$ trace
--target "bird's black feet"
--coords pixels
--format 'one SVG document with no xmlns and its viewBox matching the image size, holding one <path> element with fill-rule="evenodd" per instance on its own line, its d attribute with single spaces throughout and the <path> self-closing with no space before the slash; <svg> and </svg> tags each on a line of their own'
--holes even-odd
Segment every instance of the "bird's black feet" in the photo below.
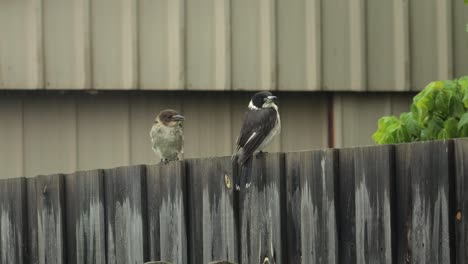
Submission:
<svg viewBox="0 0 468 264">
<path fill-rule="evenodd" d="M 255 157 L 258 159 L 262 157 L 262 155 L 263 155 L 268 152 L 259 151 L 259 152 L 255 154 Z"/>
</svg>

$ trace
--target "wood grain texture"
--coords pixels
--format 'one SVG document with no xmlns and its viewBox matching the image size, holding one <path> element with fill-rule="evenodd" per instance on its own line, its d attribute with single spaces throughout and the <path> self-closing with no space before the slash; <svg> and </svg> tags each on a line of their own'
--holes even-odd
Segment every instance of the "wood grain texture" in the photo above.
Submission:
<svg viewBox="0 0 468 264">
<path fill-rule="evenodd" d="M 65 176 L 65 180 L 66 206 L 65 210 L 66 214 L 66 229 L 67 263 L 72 264 L 78 264 L 82 263 L 93 264 L 106 264 L 106 246 L 104 204 L 104 176 L 102 170 L 94 170 L 92 171 L 85 171 L 73 173 Z"/>
<path fill-rule="evenodd" d="M 449 201 L 451 196 L 450 185 L 452 175 L 453 155 L 453 141 L 431 141 L 420 143 L 396 145 L 396 188 L 395 192 L 396 200 L 396 227 L 395 231 L 397 236 L 397 263 L 442 263 L 447 264 L 454 263 L 453 255 L 454 251 L 450 248 L 453 243 L 454 236 L 450 230 L 453 222 Z"/>
<path fill-rule="evenodd" d="M 354 149 L 355 200 L 356 252 L 356 263 L 392 263 L 392 217 L 391 213 L 392 203 L 392 193 L 394 177 L 394 147 L 388 146 L 362 147 Z"/>
<path fill-rule="evenodd" d="M 337 194 L 338 198 L 337 212 L 338 237 L 339 259 L 340 264 L 356 264 L 356 235 L 355 202 L 355 190 L 354 159 L 354 151 L 351 147 L 345 149 L 339 149 L 339 172 Z"/>
<path fill-rule="evenodd" d="M 64 180 L 63 175 L 36 176 L 36 192 L 37 212 L 29 217 L 37 216 L 37 226 L 38 252 L 39 264 L 59 264 L 66 263 L 65 248 L 65 238 L 64 234 L 65 228 L 65 223 L 64 208 L 65 204 L 64 189 Z"/>
<path fill-rule="evenodd" d="M 27 253 L 27 263 L 39 263 L 38 246 L 38 228 L 37 205 L 38 204 L 37 199 L 36 178 L 26 178 L 26 187 L 27 213 L 28 219 L 27 224 L 27 228 L 28 238 L 26 247 Z"/>
<path fill-rule="evenodd" d="M 16 179 L 12 179 L 0 180 L 0 263 L 15 263 L 19 264 L 28 263 L 26 257 L 27 228 L 26 193 L 26 178 L 18 178 Z"/>
<path fill-rule="evenodd" d="M 456 255 L 456 259 L 455 263 L 462 264 L 468 263 L 468 197 L 468 140 L 464 139 L 458 139 L 454 141 L 455 153 L 455 179 L 453 191 L 455 192 L 455 203 L 454 207 L 455 213 L 455 234 L 456 244 L 455 248 Z"/>
<path fill-rule="evenodd" d="M 247 171 L 251 184 L 250 188 L 242 188 L 239 194 L 240 236 L 241 241 L 241 263 L 285 263 L 283 249 L 285 234 L 282 234 L 281 225 L 286 219 L 282 219 L 287 208 L 282 203 L 285 199 L 282 186 L 285 186 L 283 175 L 284 163 L 284 154 L 280 153 L 274 153 L 270 154 L 264 153 L 257 157 L 253 157 L 248 164 Z"/>
<path fill-rule="evenodd" d="M 145 166 L 130 166 L 128 167 L 121 167 L 104 171 L 105 193 L 106 232 L 107 240 L 106 248 L 107 252 L 107 264 L 138 264 L 143 263 L 147 255 L 147 244 L 146 211 Z"/>
<path fill-rule="evenodd" d="M 237 224 L 235 214 L 235 203 L 233 189 L 233 185 L 226 184 L 226 179 L 231 179 L 233 175 L 233 169 L 230 157 L 218 157 L 220 158 L 198 159 L 186 160 L 186 172 L 188 199 L 187 201 L 189 222 L 189 263 L 194 264 L 205 264 L 211 261 L 224 260 L 238 262 L 238 237 Z"/>
<path fill-rule="evenodd" d="M 185 167 L 183 161 L 176 161 L 165 164 L 147 166 L 147 201 L 149 248 L 149 255 L 151 260 L 161 260 L 176 263 L 184 264 L 188 263 L 187 252 L 186 218 L 185 216 L 186 208 L 185 175 Z"/>
<path fill-rule="evenodd" d="M 286 228 L 287 238 L 288 258 L 287 263 L 338 263 L 338 236 L 336 220 L 335 189 L 335 182 L 338 171 L 338 158 L 336 150 L 316 150 L 318 151 L 294 152 L 286 154 L 285 163 L 287 217 Z"/>
</svg>

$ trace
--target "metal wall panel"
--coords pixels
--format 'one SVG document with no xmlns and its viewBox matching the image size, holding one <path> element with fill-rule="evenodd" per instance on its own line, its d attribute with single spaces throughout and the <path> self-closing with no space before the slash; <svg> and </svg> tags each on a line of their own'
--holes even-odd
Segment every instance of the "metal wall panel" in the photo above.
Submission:
<svg viewBox="0 0 468 264">
<path fill-rule="evenodd" d="M 468 13 L 468 6 L 460 0 L 397 0 L 393 1 L 377 0 L 235 0 L 71 0 L 67 1 L 49 0 L 0 0 L 0 89 L 38 88 L 55 89 L 102 89 L 189 90 L 273 90 L 298 91 L 319 90 L 342 91 L 396 91 L 419 90 L 432 80 L 456 77 L 468 73 L 466 28 Z"/>
<path fill-rule="evenodd" d="M 333 99 L 333 110 L 334 142 L 334 147 L 348 147 L 368 145 L 374 144 L 371 136 L 377 129 L 377 123 L 379 118 L 386 115 L 398 115 L 402 112 L 409 112 L 411 101 L 414 94 L 410 93 L 403 94 L 337 94 Z"/>
<path fill-rule="evenodd" d="M 45 93 L 33 94 L 29 93 L 25 94 L 12 93 L 0 96 L 0 119 L 1 123 L 0 128 L 0 178 L 27 176 L 101 168 L 107 168 L 133 164 L 151 164 L 159 162 L 151 149 L 149 131 L 158 112 L 167 108 L 175 108 L 186 116 L 185 129 L 185 158 L 231 155 L 240 129 L 242 119 L 252 93 L 226 93 L 164 92 L 126 93 L 104 92 L 97 95 Z M 277 93 L 280 99 L 279 104 L 282 122 L 282 130 L 266 150 L 269 152 L 324 148 L 328 146 L 328 96 L 316 93 Z"/>
</svg>

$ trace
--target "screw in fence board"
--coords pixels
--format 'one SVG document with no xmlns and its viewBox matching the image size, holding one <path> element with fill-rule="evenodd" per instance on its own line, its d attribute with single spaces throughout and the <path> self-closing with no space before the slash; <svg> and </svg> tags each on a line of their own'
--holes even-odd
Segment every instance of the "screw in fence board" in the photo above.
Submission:
<svg viewBox="0 0 468 264">
<path fill-rule="evenodd" d="M 64 208 L 65 203 L 64 196 L 64 184 L 63 175 L 49 175 L 45 176 L 36 176 L 36 188 L 37 212 L 34 214 L 38 216 L 37 228 L 38 250 L 39 263 L 56 264 L 65 263 L 65 247 L 64 227 L 65 229 Z"/>
<path fill-rule="evenodd" d="M 27 243 L 27 232 L 26 191 L 26 178 L 18 178 L 14 179 L 4 179 L 0 180 L 0 263 L 7 263 L 24 264 L 29 263 L 26 257 L 27 254 L 25 246 Z"/>
<path fill-rule="evenodd" d="M 163 164 L 147 166 L 147 194 L 149 249 L 149 253 L 150 259 L 163 259 L 174 263 L 187 264 L 187 247 L 186 224 L 186 204 L 185 167 L 183 161 L 175 161 L 167 164 Z"/>
<path fill-rule="evenodd" d="M 396 145 L 396 171 L 395 194 L 396 198 L 395 211 L 395 222 L 397 238 L 396 244 L 397 258 L 397 263 L 440 263 L 448 264 L 453 263 L 452 259 L 451 240 L 454 236 L 450 235 L 450 231 L 453 220 L 450 208 L 450 183 L 453 176 L 453 141 L 445 140 Z"/>
<path fill-rule="evenodd" d="M 106 212 L 107 242 L 106 248 L 107 256 L 107 263 L 114 264 L 142 263 L 147 255 L 147 246 L 146 209 L 145 166 L 130 166 L 128 167 L 121 167 L 112 169 L 104 170 L 105 196 L 105 214 Z"/>
<path fill-rule="evenodd" d="M 286 193 L 287 207 L 287 220 L 286 225 L 288 257 L 287 263 L 336 263 L 338 260 L 338 249 L 335 196 L 335 182 L 338 171 L 338 158 L 336 150 L 323 150 L 285 153 L 285 160 L 286 181 L 287 189 Z"/>
<path fill-rule="evenodd" d="M 455 222 L 456 246 L 455 245 L 456 259 L 455 263 L 460 264 L 468 264 L 468 140 L 466 139 L 454 139 L 455 149 L 455 179 L 454 186 L 455 196 L 454 215 L 450 214 L 450 221 Z"/>
<path fill-rule="evenodd" d="M 266 260 L 270 263 L 285 263 L 283 256 L 283 235 L 286 239 L 286 234 L 282 234 L 282 221 L 285 221 L 286 214 L 285 197 L 284 164 L 284 153 L 263 153 L 256 157 L 252 157 L 251 161 L 247 163 L 246 169 L 251 181 L 250 188 L 242 188 L 239 193 L 239 203 L 240 227 L 241 263 L 258 263 L 258 260 Z"/>
<path fill-rule="evenodd" d="M 104 211 L 104 176 L 102 170 L 94 170 L 90 171 L 82 171 L 69 174 L 64 176 L 65 180 L 66 205 L 65 209 L 66 215 L 66 228 L 67 264 L 88 263 L 106 263 L 106 258 L 105 245 L 106 241 L 105 232 L 106 228 Z"/>
<path fill-rule="evenodd" d="M 394 147 L 389 145 L 378 146 L 354 148 L 355 203 L 356 249 L 356 263 L 392 263 L 392 206 L 394 174 Z"/>
<path fill-rule="evenodd" d="M 343 264 L 356 264 L 356 248 L 355 217 L 355 186 L 354 163 L 354 150 L 351 148 L 338 149 L 339 163 L 339 172 L 336 189 L 338 193 L 336 193 L 337 199 L 337 206 L 336 210 L 337 214 L 338 236 L 339 259 L 338 263 Z"/>
<path fill-rule="evenodd" d="M 189 263 L 194 264 L 204 264 L 217 259 L 224 259 L 229 261 L 238 262 L 238 250 L 237 246 L 238 238 L 233 188 L 226 187 L 225 175 L 232 178 L 233 172 L 233 165 L 230 157 L 216 157 L 218 158 L 198 159 L 185 160 L 188 197 L 187 201 L 189 226 L 188 234 L 189 240 Z"/>
</svg>

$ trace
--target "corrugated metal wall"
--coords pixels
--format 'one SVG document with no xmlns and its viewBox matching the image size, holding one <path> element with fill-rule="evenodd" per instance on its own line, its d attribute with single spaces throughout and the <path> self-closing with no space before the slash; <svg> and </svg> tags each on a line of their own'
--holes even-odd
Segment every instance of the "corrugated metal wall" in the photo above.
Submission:
<svg viewBox="0 0 468 264">
<path fill-rule="evenodd" d="M 47 92 L 37 93 L 3 92 L 0 96 L 0 178 L 27 176 L 99 168 L 106 168 L 134 164 L 149 164 L 157 162 L 156 158 L 151 149 L 149 139 L 149 130 L 157 112 L 166 108 L 179 108 L 187 118 L 185 125 L 185 157 L 203 157 L 219 155 L 230 155 L 240 128 L 242 118 L 251 94 L 238 92 L 203 93 L 191 92 L 107 92 L 94 95 L 75 93 L 60 94 L 56 92 Z M 335 146 L 347 146 L 372 143 L 370 136 L 375 130 L 377 119 L 382 115 L 408 110 L 410 95 L 390 94 L 369 95 L 361 94 L 340 94 L 331 99 L 331 94 L 309 93 L 278 93 L 280 99 L 279 103 L 282 119 L 282 132 L 272 143 L 267 151 L 293 151 L 328 147 L 329 137 L 329 111 L 333 111 L 333 121 Z"/>
<path fill-rule="evenodd" d="M 431 80 L 467 75 L 468 69 L 468 34 L 464 31 L 468 20 L 468 6 L 459 0 L 247 0 L 0 0 L 0 89 L 37 88 L 58 89 L 144 89 L 153 90 L 178 89 L 201 90 L 304 90 L 381 91 L 418 90 Z"/>
</svg>

